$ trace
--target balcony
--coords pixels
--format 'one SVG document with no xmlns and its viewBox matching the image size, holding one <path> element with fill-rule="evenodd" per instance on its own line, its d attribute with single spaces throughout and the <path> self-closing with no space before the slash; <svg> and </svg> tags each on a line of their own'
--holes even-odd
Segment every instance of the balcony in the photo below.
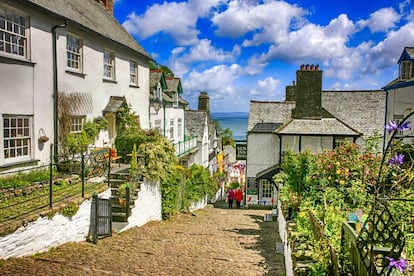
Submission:
<svg viewBox="0 0 414 276">
<path fill-rule="evenodd" d="M 177 158 L 178 157 L 181 157 L 186 154 L 193 151 L 193 150 L 197 148 L 197 137 L 191 137 L 193 138 L 186 139 L 186 140 L 175 143 L 174 144 L 175 149 Z"/>
</svg>

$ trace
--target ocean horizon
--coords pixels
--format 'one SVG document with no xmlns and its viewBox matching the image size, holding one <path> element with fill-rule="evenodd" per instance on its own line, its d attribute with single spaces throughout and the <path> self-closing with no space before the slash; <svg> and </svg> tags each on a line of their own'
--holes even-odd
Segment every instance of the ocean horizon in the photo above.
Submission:
<svg viewBox="0 0 414 276">
<path fill-rule="evenodd" d="M 248 121 L 248 112 L 211 112 L 211 117 L 219 122 L 222 128 L 225 129 L 229 128 L 233 133 L 233 139 L 238 140 L 246 140 L 247 127 Z"/>
</svg>

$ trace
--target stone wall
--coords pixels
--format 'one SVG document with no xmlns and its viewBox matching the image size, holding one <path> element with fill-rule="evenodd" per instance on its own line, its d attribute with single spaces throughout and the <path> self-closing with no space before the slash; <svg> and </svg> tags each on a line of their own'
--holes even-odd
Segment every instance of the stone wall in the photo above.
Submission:
<svg viewBox="0 0 414 276">
<path fill-rule="evenodd" d="M 85 200 L 80 206 L 78 212 L 70 219 L 60 214 L 55 215 L 53 218 L 43 217 L 20 228 L 13 233 L 0 238 L 0 259 L 6 259 L 10 257 L 20 257 L 34 254 L 38 252 L 44 252 L 52 248 L 68 242 L 76 242 L 85 241 L 89 231 L 90 222 L 91 200 Z M 140 227 L 149 221 L 162 219 L 161 210 L 161 194 L 159 184 L 149 183 L 145 183 L 141 185 L 141 190 L 137 199 L 128 224 L 122 231 L 135 226 Z M 109 198 L 111 194 L 110 188 L 98 196 L 101 198 Z"/>
</svg>

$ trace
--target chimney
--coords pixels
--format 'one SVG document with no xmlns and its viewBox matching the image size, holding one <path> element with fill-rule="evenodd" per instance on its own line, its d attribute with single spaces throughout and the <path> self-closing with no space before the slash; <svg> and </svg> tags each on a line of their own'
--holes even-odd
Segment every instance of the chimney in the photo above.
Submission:
<svg viewBox="0 0 414 276">
<path fill-rule="evenodd" d="M 286 86 L 285 91 L 285 101 L 295 101 L 296 97 L 296 85 L 294 80 L 291 85 Z"/>
<path fill-rule="evenodd" d="M 112 15 L 113 15 L 113 12 L 114 0 L 95 0 L 98 2 L 103 5 L 108 12 Z"/>
<path fill-rule="evenodd" d="M 200 92 L 200 94 L 198 100 L 198 110 L 202 111 L 206 111 L 208 112 L 210 111 L 209 102 L 209 97 L 207 93 L 208 92 Z"/>
<path fill-rule="evenodd" d="M 319 68 L 319 65 L 311 65 L 307 64 L 302 67 L 296 72 L 296 106 L 292 113 L 292 117 L 297 119 L 301 118 L 305 118 L 320 119 L 322 115 L 321 97 L 322 95 L 322 72 Z"/>
</svg>

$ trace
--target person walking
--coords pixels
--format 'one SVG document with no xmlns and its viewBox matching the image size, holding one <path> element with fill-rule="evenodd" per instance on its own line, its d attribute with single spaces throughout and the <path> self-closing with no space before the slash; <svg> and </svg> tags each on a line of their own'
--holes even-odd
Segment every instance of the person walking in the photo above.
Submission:
<svg viewBox="0 0 414 276">
<path fill-rule="evenodd" d="M 237 190 L 235 192 L 236 208 L 239 209 L 241 208 L 241 202 L 243 198 L 243 194 L 240 188 L 237 188 Z"/>
<path fill-rule="evenodd" d="M 231 188 L 230 188 L 227 193 L 228 205 L 231 210 L 233 207 L 233 202 L 235 195 L 235 193 L 233 189 Z"/>
</svg>

